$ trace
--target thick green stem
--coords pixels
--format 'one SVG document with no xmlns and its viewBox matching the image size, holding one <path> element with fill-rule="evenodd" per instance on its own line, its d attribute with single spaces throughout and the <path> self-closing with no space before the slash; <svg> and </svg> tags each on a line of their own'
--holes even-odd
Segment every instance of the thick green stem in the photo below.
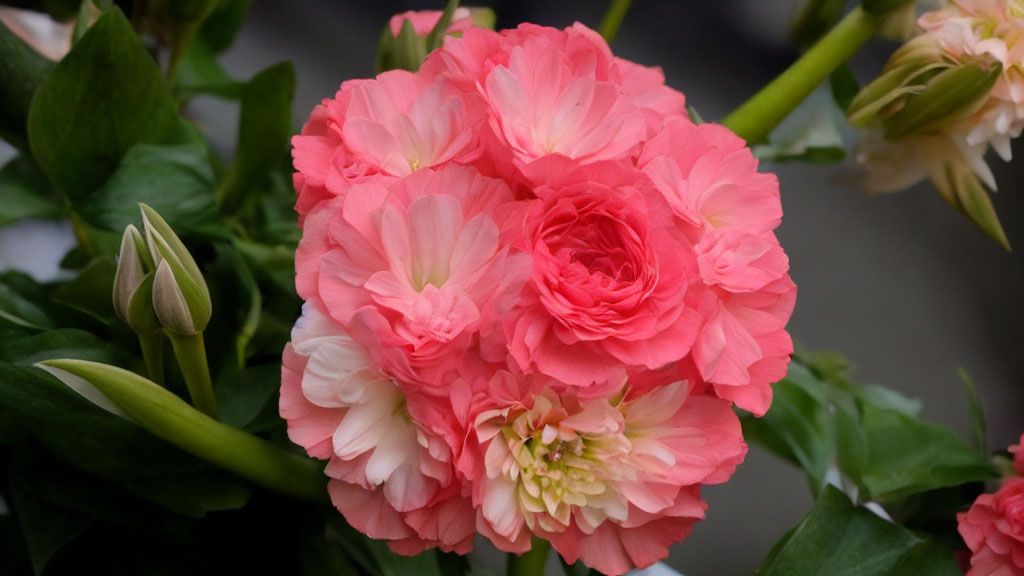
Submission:
<svg viewBox="0 0 1024 576">
<path fill-rule="evenodd" d="M 141 334 L 138 337 L 149 379 L 158 384 L 164 385 L 163 340 L 163 333 L 158 331 L 148 337 Z"/>
<path fill-rule="evenodd" d="M 827 78 L 835 70 L 856 53 L 874 34 L 882 19 L 865 13 L 860 7 L 851 12 L 791 66 L 721 122 L 750 144 L 761 141 Z"/>
<path fill-rule="evenodd" d="M 179 365 L 186 382 L 193 405 L 199 410 L 212 418 L 217 418 L 216 400 L 214 395 L 207 361 L 202 333 L 189 336 L 176 335 L 168 332 Z"/>
<path fill-rule="evenodd" d="M 617 35 L 626 14 L 631 4 L 631 0 L 612 0 L 612 1 L 599 26 L 599 31 L 602 36 L 609 44 L 613 42 Z"/>
<path fill-rule="evenodd" d="M 134 373 L 115 367 L 81 360 L 63 359 L 45 361 L 45 365 L 51 373 L 67 383 L 65 372 L 84 379 L 93 385 L 131 420 L 155 435 L 186 451 L 215 465 L 237 474 L 260 486 L 291 497 L 317 503 L 328 503 L 328 498 L 322 464 L 295 453 L 286 451 L 260 438 L 217 421 L 200 412 L 169 391 Z"/>
<path fill-rule="evenodd" d="M 549 550 L 550 550 L 550 543 L 546 540 L 534 537 L 531 542 L 531 549 L 522 555 L 508 554 L 507 571 L 507 576 L 539 576 L 543 574 Z"/>
</svg>

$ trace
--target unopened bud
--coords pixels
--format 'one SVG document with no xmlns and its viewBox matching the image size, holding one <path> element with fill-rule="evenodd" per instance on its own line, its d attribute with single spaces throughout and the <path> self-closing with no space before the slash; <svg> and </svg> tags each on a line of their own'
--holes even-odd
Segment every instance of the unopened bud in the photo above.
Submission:
<svg viewBox="0 0 1024 576">
<path fill-rule="evenodd" d="M 182 242 L 165 221 L 150 207 L 140 203 L 144 222 L 146 243 L 156 265 L 156 272 L 153 282 L 153 307 L 161 325 L 168 331 L 180 335 L 192 335 L 204 330 L 212 314 L 212 305 L 206 283 L 194 260 Z"/>
<path fill-rule="evenodd" d="M 493 11 L 487 8 L 470 8 L 450 6 L 447 10 L 410 11 L 393 16 L 383 30 L 378 45 L 377 64 L 378 72 L 394 69 L 418 70 L 426 55 L 443 44 L 444 36 L 448 34 L 459 34 L 473 27 L 481 27 L 494 30 L 495 16 Z"/>
</svg>

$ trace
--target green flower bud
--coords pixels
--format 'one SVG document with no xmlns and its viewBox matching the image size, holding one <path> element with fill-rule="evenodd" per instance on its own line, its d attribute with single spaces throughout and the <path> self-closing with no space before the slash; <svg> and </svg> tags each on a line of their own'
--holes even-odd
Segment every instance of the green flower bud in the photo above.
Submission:
<svg viewBox="0 0 1024 576">
<path fill-rule="evenodd" d="M 158 333 L 161 327 L 152 307 L 153 261 L 141 233 L 131 224 L 126 229 L 122 238 L 113 290 L 113 305 L 116 313 L 137 333 L 142 336 L 148 336 Z"/>
<path fill-rule="evenodd" d="M 963 64 L 946 69 L 932 78 L 921 92 L 907 99 L 905 106 L 883 122 L 886 138 L 891 139 L 898 139 L 909 134 L 939 130 L 949 126 L 976 112 L 988 99 L 989 93 L 1002 71 L 1002 65 L 998 62 L 990 66 L 971 64 Z"/>
<path fill-rule="evenodd" d="M 165 221 L 149 206 L 140 203 L 145 231 L 145 240 L 157 269 L 153 281 L 153 308 L 164 329 L 177 335 L 192 335 L 203 331 L 208 323 L 212 313 L 212 306 L 207 285 L 198 267 L 182 242 Z"/>
</svg>

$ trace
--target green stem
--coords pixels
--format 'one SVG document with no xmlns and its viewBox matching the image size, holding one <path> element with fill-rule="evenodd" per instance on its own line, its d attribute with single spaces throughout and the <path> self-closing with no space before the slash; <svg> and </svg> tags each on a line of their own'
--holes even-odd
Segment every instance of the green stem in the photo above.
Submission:
<svg viewBox="0 0 1024 576">
<path fill-rule="evenodd" d="M 73 232 L 81 248 L 90 256 L 95 256 L 99 253 L 96 245 L 84 221 L 70 206 L 70 201 L 67 201 L 69 218 L 72 225 Z"/>
<path fill-rule="evenodd" d="M 138 337 L 149 379 L 160 385 L 164 385 L 163 340 L 163 333 L 158 331 L 149 336 L 138 335 Z"/>
<path fill-rule="evenodd" d="M 202 333 L 189 336 L 176 335 L 168 332 L 179 365 L 186 382 L 193 405 L 199 410 L 212 418 L 217 418 L 216 400 L 214 395 L 207 361 Z"/>
<path fill-rule="evenodd" d="M 199 28 L 201 22 L 191 22 L 180 27 L 176 27 L 173 35 L 171 53 L 170 59 L 166 76 L 167 82 L 172 88 L 176 86 L 183 61 L 187 52 Z"/>
<path fill-rule="evenodd" d="M 827 34 L 786 70 L 723 120 L 723 124 L 749 143 L 760 142 L 834 71 L 856 53 L 874 34 L 881 22 L 881 17 L 869 15 L 860 8 L 855 8 Z"/>
<path fill-rule="evenodd" d="M 76 375 L 93 384 L 131 420 L 153 434 L 186 451 L 213 464 L 243 477 L 258 485 L 287 496 L 315 503 L 328 503 L 328 498 L 322 464 L 295 453 L 284 450 L 260 438 L 217 421 L 200 412 L 169 391 L 134 373 L 116 367 L 80 360 L 63 359 L 46 361 L 44 365 Z M 64 380 L 58 371 L 55 376 Z"/>
<path fill-rule="evenodd" d="M 535 537 L 533 537 L 531 543 L 531 549 L 521 555 L 508 554 L 507 569 L 506 576 L 538 576 L 543 574 L 548 554 L 550 547 L 550 543 L 546 540 Z"/>
<path fill-rule="evenodd" d="M 631 4 L 631 0 L 612 0 L 612 1 L 599 26 L 599 31 L 602 37 L 610 44 L 614 41 L 620 28 L 626 14 Z"/>
</svg>

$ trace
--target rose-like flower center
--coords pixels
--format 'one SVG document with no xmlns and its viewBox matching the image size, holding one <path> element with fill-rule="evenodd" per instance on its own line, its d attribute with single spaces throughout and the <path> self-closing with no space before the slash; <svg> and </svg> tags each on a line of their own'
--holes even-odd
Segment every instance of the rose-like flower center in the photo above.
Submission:
<svg viewBox="0 0 1024 576">
<path fill-rule="evenodd" d="M 585 193 L 572 199 L 563 199 L 550 209 L 538 239 L 538 248 L 535 254 L 545 262 L 538 280 L 542 287 L 542 299 L 551 312 L 571 328 L 588 330 L 593 320 L 614 323 L 636 309 L 656 284 L 656 266 L 651 262 L 643 217 L 625 203 L 609 202 L 592 194 Z"/>
</svg>

